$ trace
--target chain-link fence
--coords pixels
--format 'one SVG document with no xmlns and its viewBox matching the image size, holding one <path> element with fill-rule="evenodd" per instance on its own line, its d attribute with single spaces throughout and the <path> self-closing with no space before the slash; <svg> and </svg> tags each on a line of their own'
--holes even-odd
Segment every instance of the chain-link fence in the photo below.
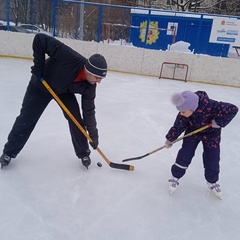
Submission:
<svg viewBox="0 0 240 240">
<path fill-rule="evenodd" d="M 137 47 L 171 51 L 175 48 L 179 48 L 179 44 L 174 43 L 181 42 L 187 43 L 190 46 L 184 51 L 200 54 L 206 54 L 214 56 L 228 57 L 229 44 L 224 42 L 209 42 L 212 27 L 213 19 L 220 17 L 218 16 L 185 12 L 183 13 L 177 12 L 117 5 L 113 5 L 93 2 L 86 2 L 83 0 L 74 1 L 70 0 L 0 0 L 0 24 L 11 25 L 18 25 L 27 24 L 33 27 L 42 27 L 32 31 L 28 30 L 35 33 L 44 31 L 53 36 L 65 38 L 108 43 L 122 45 L 132 45 Z M 220 16 L 227 19 L 234 16 Z M 235 16 L 235 22 L 239 20 Z M 180 52 L 184 50 L 178 49 Z"/>
<path fill-rule="evenodd" d="M 88 3 L 67 1 L 58 1 L 56 8 L 56 35 L 62 37 L 67 37 L 89 41 L 98 41 L 113 40 L 111 41 L 122 39 L 129 40 L 129 32 L 130 20 L 130 8 L 110 5 L 104 4 Z"/>
<path fill-rule="evenodd" d="M 15 25 L 21 26 L 23 24 L 29 24 L 40 27 L 55 36 L 74 39 L 78 39 L 86 41 L 107 41 L 107 42 L 119 40 L 126 43 L 129 42 L 131 14 L 131 8 L 129 7 L 105 4 L 100 4 L 92 2 L 59 0 L 23 0 L 19 1 L 13 0 L 0 0 L 0 24 Z"/>
</svg>

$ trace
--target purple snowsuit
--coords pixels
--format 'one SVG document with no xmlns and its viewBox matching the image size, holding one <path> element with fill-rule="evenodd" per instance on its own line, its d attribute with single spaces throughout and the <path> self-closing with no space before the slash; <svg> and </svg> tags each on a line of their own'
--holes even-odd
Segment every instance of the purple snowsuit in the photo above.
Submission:
<svg viewBox="0 0 240 240">
<path fill-rule="evenodd" d="M 210 183 L 214 183 L 218 181 L 219 177 L 220 168 L 219 164 L 220 160 L 220 148 L 221 132 L 221 128 L 224 127 L 234 118 L 238 111 L 238 107 L 230 103 L 220 102 L 210 99 L 205 91 L 198 91 L 194 93 L 196 93 L 199 97 L 199 102 L 198 107 L 189 118 L 185 117 L 178 114 L 174 123 L 173 128 L 172 126 L 166 136 L 167 140 L 172 141 L 176 140 L 181 134 L 181 133 L 185 131 L 185 134 L 189 133 L 210 123 L 214 119 L 220 128 L 216 128 L 210 127 L 205 130 L 191 136 L 183 139 L 182 147 L 179 151 L 175 162 L 172 166 L 171 170 L 173 177 L 180 179 L 185 173 L 193 158 L 195 154 L 195 151 L 200 141 L 202 142 L 203 146 L 203 163 L 205 171 L 205 179 Z"/>
</svg>

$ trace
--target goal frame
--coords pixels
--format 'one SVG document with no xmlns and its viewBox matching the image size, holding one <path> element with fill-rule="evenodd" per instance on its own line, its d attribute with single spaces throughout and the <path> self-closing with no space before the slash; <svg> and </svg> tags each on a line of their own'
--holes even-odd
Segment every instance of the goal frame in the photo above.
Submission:
<svg viewBox="0 0 240 240">
<path fill-rule="evenodd" d="M 162 78 L 177 80 L 183 81 L 187 82 L 188 70 L 189 66 L 188 65 L 183 63 L 169 62 L 163 62 L 161 66 L 160 75 L 159 74 L 159 79 Z M 173 73 L 172 77 L 166 77 L 162 76 L 164 65 L 168 65 L 167 64 L 169 65 L 173 65 Z M 186 71 L 184 77 L 185 78 L 175 78 L 176 69 L 180 67 L 184 69 L 186 69 Z"/>
</svg>

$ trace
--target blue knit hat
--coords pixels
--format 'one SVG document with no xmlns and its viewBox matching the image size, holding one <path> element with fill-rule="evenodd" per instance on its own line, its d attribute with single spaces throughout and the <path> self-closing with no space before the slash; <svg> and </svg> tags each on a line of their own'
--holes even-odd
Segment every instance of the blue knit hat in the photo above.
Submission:
<svg viewBox="0 0 240 240">
<path fill-rule="evenodd" d="M 173 95 L 171 99 L 172 102 L 176 107 L 178 111 L 183 111 L 190 110 L 194 111 L 197 109 L 198 105 L 199 99 L 198 95 L 193 92 L 189 91 L 185 91 L 181 93 L 177 93 L 173 94 Z"/>
</svg>

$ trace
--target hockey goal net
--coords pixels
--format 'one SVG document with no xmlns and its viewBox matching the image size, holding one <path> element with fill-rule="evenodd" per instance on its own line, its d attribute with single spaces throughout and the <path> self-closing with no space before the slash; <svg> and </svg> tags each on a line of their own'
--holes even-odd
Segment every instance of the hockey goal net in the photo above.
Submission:
<svg viewBox="0 0 240 240">
<path fill-rule="evenodd" d="M 188 66 L 187 64 L 171 62 L 163 62 L 161 66 L 160 74 L 159 79 L 162 78 L 177 80 L 185 81 L 186 83 L 187 79 L 188 71 Z"/>
</svg>

